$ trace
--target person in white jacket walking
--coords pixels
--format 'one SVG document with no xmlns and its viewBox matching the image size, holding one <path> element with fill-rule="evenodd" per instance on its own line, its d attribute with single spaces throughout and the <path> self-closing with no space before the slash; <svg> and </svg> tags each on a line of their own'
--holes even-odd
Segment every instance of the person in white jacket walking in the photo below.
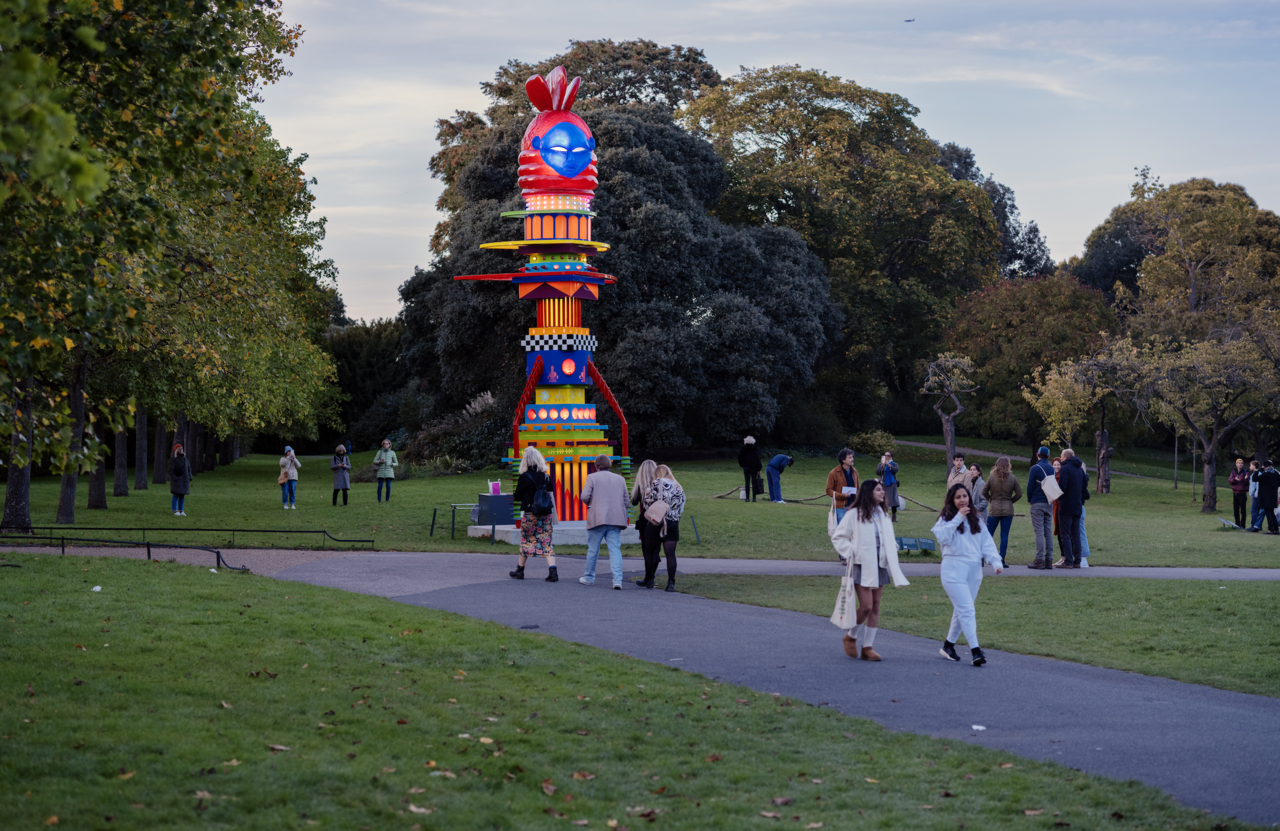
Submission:
<svg viewBox="0 0 1280 831">
<path fill-rule="evenodd" d="M 848 657 L 880 662 L 881 657 L 873 648 L 878 629 L 882 588 L 891 581 L 896 588 L 910 585 L 899 567 L 896 542 L 891 520 L 885 512 L 885 488 L 876 479 L 864 482 L 853 504 L 839 524 L 831 540 L 838 554 L 847 564 L 847 574 L 852 577 L 858 603 L 855 628 L 848 631 L 843 638 L 844 649 Z"/>
<path fill-rule="evenodd" d="M 962 632 L 970 648 L 972 665 L 976 667 L 985 664 L 986 660 L 977 639 L 975 599 L 982 581 L 983 560 L 993 565 L 996 574 L 1000 574 L 1003 568 L 1001 558 L 990 533 L 971 506 L 969 490 L 962 482 L 954 485 L 948 491 L 943 510 L 932 531 L 942 550 L 941 583 L 954 607 L 948 634 L 939 653 L 948 660 L 959 661 L 955 646 Z"/>
</svg>

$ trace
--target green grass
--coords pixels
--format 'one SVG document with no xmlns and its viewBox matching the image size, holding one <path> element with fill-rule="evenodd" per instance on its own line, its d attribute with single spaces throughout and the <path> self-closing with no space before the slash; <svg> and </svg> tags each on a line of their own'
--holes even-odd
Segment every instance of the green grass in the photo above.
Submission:
<svg viewBox="0 0 1280 831">
<path fill-rule="evenodd" d="M 1280 696 L 1280 635 L 1274 627 L 1275 611 L 1280 601 L 1280 585 L 1275 583 L 1129 579 L 1056 579 L 1004 576 L 985 578 L 977 601 L 978 635 L 982 646 L 1141 673 L 1249 693 Z M 718 575 L 682 576 L 681 591 L 717 599 L 830 616 L 840 584 L 839 577 L 785 577 Z M 915 577 L 908 588 L 883 592 L 881 627 L 938 640 L 944 639 L 953 609 L 938 579 Z"/>
<path fill-rule="evenodd" d="M 778 811 L 795 828 L 971 828 L 1102 828 L 1119 811 L 1127 827 L 1172 829 L 1243 828 L 1241 824 L 1180 807 L 1160 791 L 967 745 L 885 730 L 871 723 L 550 637 L 336 590 L 158 562 L 9 554 L 0 601 L 8 629 L 0 655 L 0 828 L 36 828 L 53 822 L 68 828 L 416 829 L 593 827 L 729 829 L 758 826 L 762 811 Z"/>
<path fill-rule="evenodd" d="M 296 512 L 280 509 L 277 457 L 255 455 L 196 477 L 184 519 L 170 514 L 167 486 L 158 486 L 120 498 L 108 497 L 109 510 L 87 511 L 83 483 L 76 517 L 80 526 L 191 528 L 326 529 L 336 537 L 376 540 L 378 550 L 476 551 L 509 554 L 513 547 L 466 538 L 467 511 L 459 511 L 457 539 L 449 540 L 450 502 L 473 502 L 496 472 L 396 481 L 392 503 L 377 504 L 374 484 L 354 484 L 348 507 L 333 507 L 328 457 L 304 457 Z M 1280 545 L 1273 536 L 1219 532 L 1220 524 L 1191 505 L 1186 488 L 1174 492 L 1167 482 L 1116 478 L 1112 494 L 1089 500 L 1087 523 L 1094 565 L 1275 567 L 1280 564 Z M 826 533 L 826 500 L 810 504 L 743 503 L 736 498 L 712 498 L 741 484 L 741 471 L 733 461 L 678 463 L 674 471 L 688 493 L 679 556 L 717 558 L 823 560 L 834 557 Z M 903 447 L 899 454 L 903 494 L 937 509 L 946 491 L 942 452 Z M 833 460 L 801 459 L 783 475 L 784 494 L 790 498 L 821 495 Z M 43 476 L 32 483 L 33 523 L 53 525 L 59 480 Z M 234 535 L 235 547 L 335 547 L 335 543 L 306 536 Z M 1023 565 L 1034 560 L 1034 545 L 1029 518 L 1014 519 L 1008 561 Z M 937 515 L 913 505 L 899 514 L 899 534 L 910 537 L 927 537 Z M 230 532 L 201 533 L 184 531 L 148 533 L 148 539 L 232 547 Z M 873 460 L 858 460 L 862 476 L 874 476 Z M 936 556 L 904 555 L 906 561 L 936 561 Z M 430 534 L 432 508 L 439 508 L 434 536 Z M 560 548 L 561 553 L 585 553 L 585 546 Z M 357 465 L 371 460 L 371 454 L 354 454 Z M 111 532 L 85 532 L 86 536 L 111 536 Z M 138 533 L 119 533 L 120 538 L 138 539 Z M 1025 483 L 1025 464 L 1016 472 Z"/>
</svg>

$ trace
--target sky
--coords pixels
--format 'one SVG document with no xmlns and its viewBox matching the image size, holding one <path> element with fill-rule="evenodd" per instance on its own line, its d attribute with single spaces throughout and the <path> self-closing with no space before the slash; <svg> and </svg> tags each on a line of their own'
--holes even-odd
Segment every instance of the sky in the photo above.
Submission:
<svg viewBox="0 0 1280 831">
<path fill-rule="evenodd" d="M 564 51 L 571 39 L 640 39 L 700 48 L 723 77 L 746 67 L 797 64 L 908 98 L 921 111 L 916 121 L 935 139 L 972 148 L 980 168 L 1014 190 L 1023 221 L 1037 221 L 1056 261 L 1080 254 L 1087 234 L 1127 197 L 1137 167 L 1147 165 L 1167 183 L 1203 176 L 1242 184 L 1263 208 L 1280 209 L 1280 2 L 967 2 L 824 2 L 820 0 L 699 0 L 546 4 L 421 0 L 284 0 L 285 17 L 306 29 L 301 49 L 287 64 L 293 75 L 266 89 L 261 109 L 281 143 L 309 156 L 304 172 L 315 179 L 316 213 L 328 219 L 324 256 L 334 258 L 349 316 L 371 320 L 399 313 L 398 287 L 430 259 L 429 238 L 440 216 L 433 206 L 443 186 L 429 175 L 428 160 L 436 150 L 435 121 L 458 110 L 482 111 L 487 102 L 478 86 L 511 58 L 534 63 Z"/>
</svg>

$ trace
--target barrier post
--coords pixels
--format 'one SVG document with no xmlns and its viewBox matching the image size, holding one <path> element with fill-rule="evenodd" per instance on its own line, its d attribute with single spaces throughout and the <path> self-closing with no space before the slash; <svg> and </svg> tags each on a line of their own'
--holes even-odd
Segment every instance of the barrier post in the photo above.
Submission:
<svg viewBox="0 0 1280 831">
<path fill-rule="evenodd" d="M 65 547 L 66 549 L 65 540 L 65 535 L 61 539 L 61 552 L 62 556 L 65 556 Z"/>
<path fill-rule="evenodd" d="M 148 562 L 152 560 L 151 546 L 149 542 L 146 542 L 147 558 Z"/>
<path fill-rule="evenodd" d="M 695 539 L 700 546 L 700 536 L 697 529 L 696 520 L 690 515 L 690 520 L 693 526 L 695 533 Z"/>
<path fill-rule="evenodd" d="M 433 508 L 433 512 L 430 531 L 429 536 L 433 536 L 434 532 L 434 527 L 436 523 L 436 517 L 438 508 Z"/>
</svg>

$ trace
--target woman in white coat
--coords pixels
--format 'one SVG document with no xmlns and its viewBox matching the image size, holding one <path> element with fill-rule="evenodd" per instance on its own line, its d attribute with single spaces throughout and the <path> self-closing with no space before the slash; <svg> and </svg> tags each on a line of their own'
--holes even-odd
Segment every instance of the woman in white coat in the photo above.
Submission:
<svg viewBox="0 0 1280 831">
<path fill-rule="evenodd" d="M 894 532 L 891 519 L 886 513 L 885 487 L 875 479 L 862 484 L 853 504 L 839 524 L 832 540 L 839 556 L 847 562 L 847 573 L 852 579 L 858 602 L 855 627 L 847 632 L 843 639 L 844 650 L 849 657 L 879 662 L 882 658 L 873 648 L 878 629 L 882 588 L 891 581 L 896 588 L 909 585 L 899 566 Z"/>
<path fill-rule="evenodd" d="M 969 489 L 963 484 L 954 484 L 948 492 L 943 510 L 932 531 L 942 550 L 941 583 L 954 607 L 948 634 L 939 653 L 948 660 L 960 661 L 954 647 L 962 632 L 970 648 L 973 667 L 984 665 L 986 661 L 977 639 L 975 601 L 983 577 L 982 568 L 984 560 L 992 564 L 996 574 L 1000 574 L 1003 567 L 1001 558 L 990 533 L 971 506 Z"/>
</svg>

